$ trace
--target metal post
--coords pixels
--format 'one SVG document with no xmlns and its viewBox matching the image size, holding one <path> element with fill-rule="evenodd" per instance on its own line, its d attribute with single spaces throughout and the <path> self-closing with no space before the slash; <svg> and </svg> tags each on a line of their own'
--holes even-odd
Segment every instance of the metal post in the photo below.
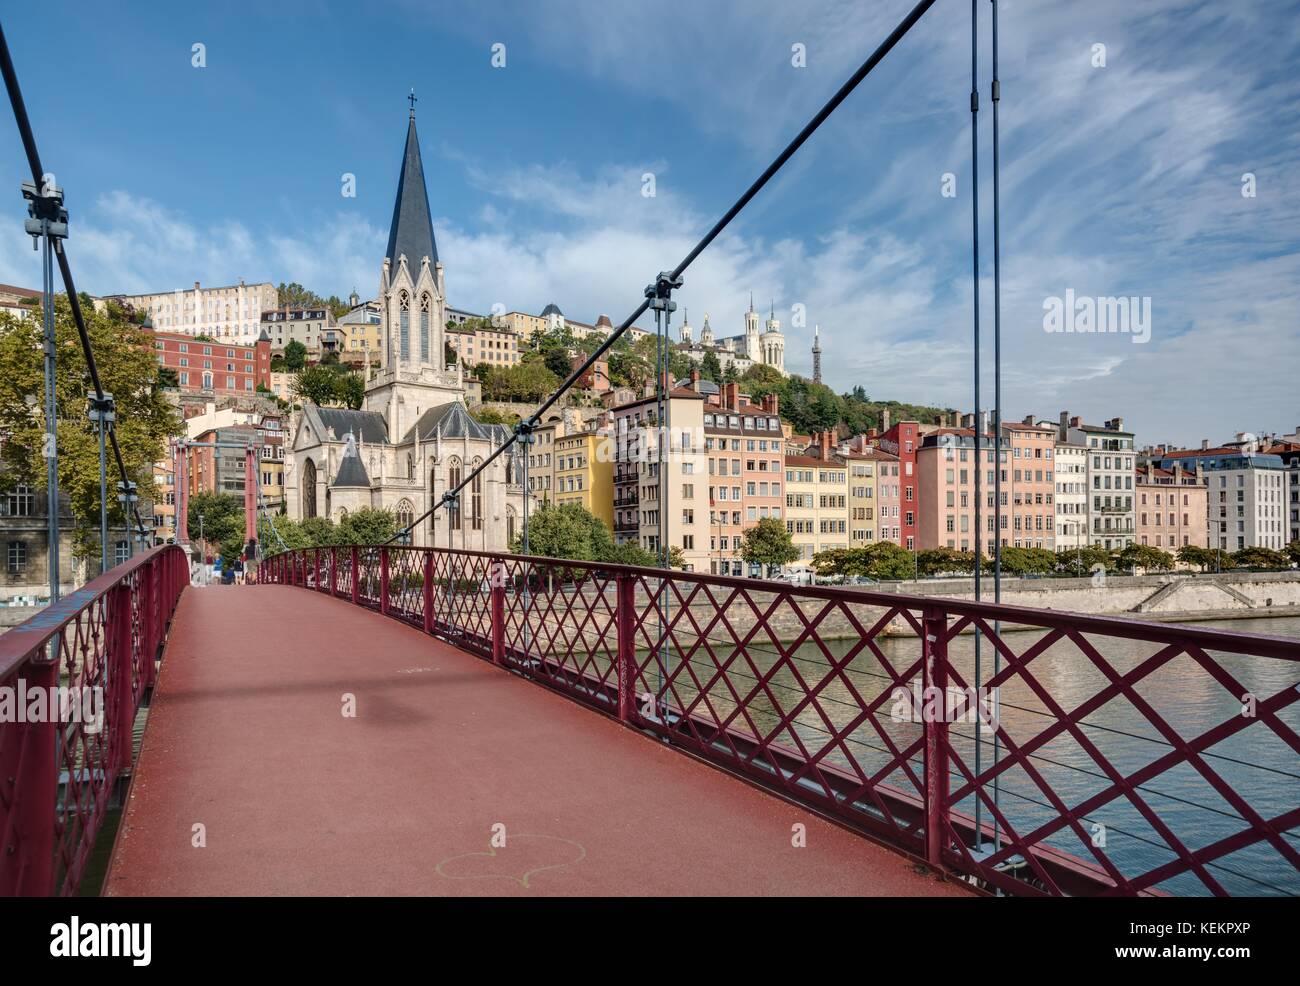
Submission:
<svg viewBox="0 0 1300 986">
<path fill-rule="evenodd" d="M 53 185 L 52 176 L 47 175 L 40 190 L 34 183 L 22 183 L 22 193 L 28 204 L 29 219 L 25 222 L 25 231 L 33 237 L 33 248 L 42 250 L 43 299 L 44 405 L 46 433 L 44 453 L 47 465 L 47 529 L 51 604 L 58 602 L 60 577 L 59 552 L 60 543 L 58 481 L 56 362 L 56 337 L 54 291 L 54 252 L 62 250 L 58 243 L 67 237 L 67 214 L 63 206 L 62 190 Z"/>
<path fill-rule="evenodd" d="M 992 69 L 991 92 L 992 107 L 993 175 L 994 357 L 994 432 L 998 461 L 995 473 L 995 516 L 994 603 L 1001 603 L 1001 359 L 1000 336 L 1000 196 L 999 173 L 999 118 L 1000 86 L 998 70 L 998 0 L 992 0 Z M 995 727 L 993 731 L 993 763 L 996 768 L 1000 757 L 1000 737 Z M 994 678 L 1000 673 L 1001 652 L 995 645 L 994 656 Z M 1000 780 L 995 776 L 993 788 L 994 806 L 999 804 Z M 994 818 L 993 846 L 996 851 L 999 839 L 997 814 Z M 994 632 L 1000 635 L 1000 621 L 995 621 Z M 977 834 L 977 847 L 982 843 Z"/>
<path fill-rule="evenodd" d="M 635 646 L 635 577 L 620 572 L 616 577 L 616 595 L 615 618 L 617 630 L 616 647 L 618 702 L 618 717 L 622 722 L 631 723 L 637 714 L 635 687 L 636 675 Z"/>
<path fill-rule="evenodd" d="M 492 660 L 495 665 L 502 666 L 505 662 L 505 600 L 504 565 L 500 562 L 496 562 L 492 572 L 490 592 L 492 647 Z"/>
<path fill-rule="evenodd" d="M 108 528 L 106 447 L 107 433 L 115 420 L 114 402 L 111 394 L 105 393 L 101 399 L 93 391 L 88 397 L 88 417 L 96 426 L 98 442 L 100 489 L 101 572 L 106 572 L 109 568 Z"/>
<path fill-rule="evenodd" d="M 358 552 L 358 546 L 351 546 L 351 556 L 350 560 L 351 568 L 351 601 L 354 605 L 360 603 L 359 553 Z"/>
<path fill-rule="evenodd" d="M 434 556 L 432 551 L 424 552 L 422 591 L 423 621 L 423 629 L 426 634 L 432 635 L 434 631 L 434 588 L 433 584 L 434 574 Z"/>
<path fill-rule="evenodd" d="M 982 544 L 983 522 L 982 499 L 982 475 L 984 464 L 981 456 L 982 434 L 982 411 L 980 397 L 980 313 L 979 280 L 980 276 L 979 243 L 978 119 L 979 97 L 977 83 L 977 0 L 971 0 L 971 75 L 972 175 L 973 316 L 974 449 L 975 535 L 974 600 L 980 601 L 982 594 Z M 977 628 L 975 634 L 974 684 L 978 692 L 982 682 L 981 649 L 982 634 Z M 974 732 L 975 736 L 974 762 L 977 779 L 981 771 L 981 722 L 977 719 Z M 976 850 L 980 848 L 979 836 L 981 807 L 977 783 L 975 815 Z"/>
<path fill-rule="evenodd" d="M 946 843 L 945 835 L 949 787 L 948 766 L 947 683 L 947 618 L 941 609 L 927 607 L 923 613 L 923 698 L 921 709 L 925 739 L 925 758 L 924 763 L 926 828 L 925 832 L 926 858 L 931 867 L 942 870 L 942 858 Z M 937 705 L 938 715 L 926 714 Z"/>
<path fill-rule="evenodd" d="M 30 722 L 24 717 L 6 727 L 9 734 L 6 743 L 0 746 L 0 780 L 9 809 L 9 829 L 0 848 L 0 894 L 7 896 L 47 896 L 54 892 L 54 833 L 59 771 L 57 751 L 59 724 L 55 716 L 41 717 L 45 721 Z M 47 694 L 58 685 L 58 660 L 33 660 L 25 664 L 21 673 L 29 691 Z M 50 654 L 58 654 L 57 634 L 49 649 Z"/>
<path fill-rule="evenodd" d="M 379 550 L 380 572 L 380 611 L 386 616 L 389 611 L 389 554 L 386 546 L 381 546 Z"/>
</svg>

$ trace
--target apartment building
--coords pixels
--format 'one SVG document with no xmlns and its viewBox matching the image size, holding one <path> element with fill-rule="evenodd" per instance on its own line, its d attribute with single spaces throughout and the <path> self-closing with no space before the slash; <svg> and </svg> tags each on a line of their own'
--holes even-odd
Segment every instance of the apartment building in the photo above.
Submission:
<svg viewBox="0 0 1300 986">
<path fill-rule="evenodd" d="M 848 469 L 849 497 L 849 539 L 851 547 L 865 547 L 880 540 L 890 540 L 898 510 L 898 458 L 882 449 L 869 446 L 859 449 L 842 445 L 837 451 L 837 456 L 845 461 Z"/>
<path fill-rule="evenodd" d="M 975 456 L 975 429 L 970 427 L 938 429 L 923 437 L 919 452 L 917 468 L 921 493 L 918 532 L 920 550 L 944 547 L 973 552 L 976 548 L 976 478 L 979 473 L 980 495 L 983 499 L 980 547 L 986 554 L 991 550 L 995 531 L 994 509 L 995 452 L 991 433 L 981 438 L 978 461 Z M 1010 440 L 1004 436 L 1000 442 L 1000 456 L 1004 462 L 1009 461 Z"/>
<path fill-rule="evenodd" d="M 1256 443 L 1210 448 L 1208 441 L 1203 441 L 1201 449 L 1164 451 L 1153 462 L 1158 468 L 1171 470 L 1177 465 L 1188 471 L 1200 468 L 1207 483 L 1207 512 L 1210 546 L 1231 552 L 1253 546 L 1282 549 L 1289 538 L 1288 471 L 1280 455 L 1259 451 Z"/>
<path fill-rule="evenodd" d="M 1288 543 L 1300 540 L 1300 442 L 1294 441 L 1272 442 L 1263 451 L 1268 454 L 1277 455 L 1283 462 L 1286 477 L 1284 485 L 1286 490 L 1285 505 Z"/>
<path fill-rule="evenodd" d="M 500 367 L 512 366 L 519 363 L 521 356 L 519 335 L 512 330 L 490 326 L 485 328 L 481 322 L 446 331 L 445 336 L 448 346 L 457 354 L 457 360 L 467 367 L 483 364 Z"/>
<path fill-rule="evenodd" d="M 144 331 L 149 332 L 159 364 L 175 371 L 179 390 L 185 393 L 203 393 L 217 397 L 253 394 L 259 386 L 269 387 L 271 348 L 268 338 L 258 338 L 250 344 L 199 340 L 188 334 L 156 330 L 146 324 Z"/>
<path fill-rule="evenodd" d="M 614 527 L 614 504 L 612 432 L 607 420 L 593 427 L 556 437 L 554 443 L 554 497 L 557 505 L 578 504 L 602 520 L 612 532 Z"/>
<path fill-rule="evenodd" d="M 1179 463 L 1171 471 L 1148 465 L 1137 470 L 1135 489 L 1136 494 L 1137 542 L 1142 545 L 1155 547 L 1173 553 L 1183 546 L 1209 547 L 1208 520 L 1208 490 L 1203 477 L 1195 472 L 1186 472 Z"/>
<path fill-rule="evenodd" d="M 1008 546 L 1056 550 L 1056 508 L 1055 451 L 1057 428 L 1050 424 L 1036 423 L 1031 415 L 1022 422 L 1003 424 L 1005 448 L 1001 469 L 1001 542 L 1003 547 Z M 987 498 L 995 495 L 994 488 L 985 491 Z M 990 509 L 995 501 L 989 499 Z"/>
<path fill-rule="evenodd" d="M 796 569 L 808 569 L 814 555 L 822 551 L 851 547 L 849 503 L 850 489 L 848 462 L 831 452 L 830 434 L 820 435 L 820 444 L 810 447 L 809 454 L 785 457 L 786 495 L 786 527 L 801 557 L 789 567 Z"/>
<path fill-rule="evenodd" d="M 1136 531 L 1134 503 L 1135 457 L 1134 433 L 1125 429 L 1123 418 L 1114 418 L 1099 426 L 1085 424 L 1082 419 L 1063 410 L 1058 427 L 1058 440 L 1085 447 L 1087 451 L 1088 527 L 1092 544 L 1110 550 L 1121 550 L 1134 542 Z"/>
<path fill-rule="evenodd" d="M 312 354 L 341 353 L 345 350 L 345 333 L 338 328 L 332 311 L 325 307 L 295 308 L 286 307 L 263 312 L 261 316 L 262 327 L 268 336 L 275 351 L 282 352 L 292 341 L 301 344 Z"/>
<path fill-rule="evenodd" d="M 246 284 L 242 279 L 237 285 L 203 288 L 197 280 L 192 289 L 177 289 L 172 291 L 137 295 L 112 295 L 112 299 L 131 306 L 137 312 L 150 317 L 154 326 L 161 330 L 193 336 L 203 333 L 224 342 L 249 345 L 258 339 L 262 325 L 262 313 L 277 308 L 279 302 L 277 288 L 269 282 Z"/>
<path fill-rule="evenodd" d="M 881 423 L 886 427 L 880 437 L 871 439 L 873 444 L 896 458 L 898 468 L 889 470 L 897 479 L 897 507 L 892 512 L 896 521 L 890 528 L 898 528 L 888 539 L 910 550 L 917 550 L 920 491 L 917 473 L 917 456 L 922 435 L 922 427 L 918 421 L 902 421 L 892 426 L 888 424 L 888 409 Z"/>
<path fill-rule="evenodd" d="M 361 303 L 354 292 L 350 300 L 353 306 L 349 312 L 337 320 L 335 327 L 340 346 L 340 357 L 344 362 L 366 364 L 377 362 L 382 358 L 382 347 L 383 339 L 381 310 L 378 300 Z"/>
<path fill-rule="evenodd" d="M 667 544 L 682 549 L 685 571 L 704 571 L 709 562 L 708 539 L 707 455 L 700 437 L 704 435 L 704 395 L 684 387 L 673 387 L 669 392 L 665 456 L 668 473 L 663 484 L 667 499 L 660 496 L 659 442 L 666 434 L 659 421 L 657 398 L 651 395 L 613 409 L 615 436 L 615 535 L 620 544 L 633 541 L 650 552 L 659 552 L 661 511 L 666 528 Z"/>
<path fill-rule="evenodd" d="M 744 531 L 757 525 L 758 520 L 783 517 L 784 453 L 776 395 L 767 395 L 757 405 L 741 392 L 737 383 L 721 384 L 716 395 L 707 398 L 703 409 L 704 449 L 707 455 L 710 571 L 715 574 L 743 575 L 746 571 L 741 554 Z M 692 390 L 702 387 L 698 372 L 692 371 Z M 761 575 L 760 566 L 749 566 L 748 574 Z"/>
<path fill-rule="evenodd" d="M 1089 499 L 1087 477 L 1087 449 L 1083 446 L 1057 440 L 1054 447 L 1056 509 L 1055 513 L 1056 533 L 1056 549 L 1079 549 L 1091 543 L 1087 520 L 1087 511 Z"/>
</svg>

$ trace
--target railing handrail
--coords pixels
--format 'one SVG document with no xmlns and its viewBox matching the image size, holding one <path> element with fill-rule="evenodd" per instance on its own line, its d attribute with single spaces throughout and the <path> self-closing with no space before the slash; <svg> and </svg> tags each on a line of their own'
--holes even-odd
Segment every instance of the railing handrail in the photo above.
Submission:
<svg viewBox="0 0 1300 986">
<path fill-rule="evenodd" d="M 161 555 L 172 551 L 184 553 L 184 549 L 174 544 L 167 544 L 152 548 L 114 567 L 0 635 L 0 682 L 8 677 L 36 651 L 41 649 L 69 625 L 88 607 L 120 585 L 123 580 Z"/>
<path fill-rule="evenodd" d="M 808 598 L 917 610 L 936 606 L 951 614 L 1020 625 L 1054 628 L 1066 626 L 1086 632 L 1091 631 L 1121 638 L 1168 643 L 1190 641 L 1203 648 L 1300 662 L 1300 639 L 1182 624 L 1157 623 L 1139 619 L 1082 613 L 1061 609 L 1048 610 L 1008 604 L 903 593 L 890 593 L 835 586 L 807 586 L 771 580 L 652 568 L 616 563 L 510 554 L 473 549 L 388 544 L 384 545 L 344 545 L 297 548 L 267 556 L 268 560 L 283 554 L 355 547 L 360 551 L 389 551 L 428 552 L 485 558 L 493 560 L 661 578 L 666 572 L 670 577 L 719 587 L 788 593 Z"/>
</svg>

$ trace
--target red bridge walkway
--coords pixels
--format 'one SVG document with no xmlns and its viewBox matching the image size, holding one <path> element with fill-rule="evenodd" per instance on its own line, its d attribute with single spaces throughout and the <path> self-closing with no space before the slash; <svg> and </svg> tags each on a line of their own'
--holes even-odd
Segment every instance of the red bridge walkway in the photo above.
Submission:
<svg viewBox="0 0 1300 986">
<path fill-rule="evenodd" d="M 964 894 L 961 883 L 941 881 L 906 858 L 545 688 L 384 616 L 300 587 L 270 586 L 190 588 L 178 605 L 104 892 L 111 895 L 343 895 Z M 806 848 L 791 845 L 795 824 L 806 826 Z M 355 696 L 355 718 L 343 715 L 345 695 Z M 491 847 L 498 827 L 504 827 L 505 847 Z"/>
</svg>

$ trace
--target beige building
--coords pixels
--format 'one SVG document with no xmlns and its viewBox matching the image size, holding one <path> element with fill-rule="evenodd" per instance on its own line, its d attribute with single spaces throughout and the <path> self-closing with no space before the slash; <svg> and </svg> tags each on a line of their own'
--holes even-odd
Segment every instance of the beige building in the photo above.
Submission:
<svg viewBox="0 0 1300 986">
<path fill-rule="evenodd" d="M 111 296 L 150 316 L 154 327 L 160 330 L 194 335 L 206 334 L 220 341 L 230 341 L 242 344 L 252 344 L 258 339 L 262 325 L 262 312 L 276 309 L 279 303 L 277 289 L 269 282 L 246 284 L 242 280 L 236 285 L 203 289 L 197 280 L 192 288 L 149 294 Z"/>
<path fill-rule="evenodd" d="M 506 367 L 518 364 L 521 356 L 519 335 L 512 330 L 494 327 L 484 327 L 479 323 L 471 328 L 467 325 L 456 329 L 449 329 L 446 336 L 448 345 L 466 367 L 471 368 L 479 364 L 500 367 Z"/>
<path fill-rule="evenodd" d="M 603 427 L 596 427 L 567 434 L 555 440 L 554 471 L 554 496 L 556 505 L 577 504 L 602 520 L 612 533 L 614 523 L 612 475 L 613 471 L 612 430 L 607 424 Z"/>
<path fill-rule="evenodd" d="M 294 308 L 286 307 L 263 312 L 261 318 L 262 325 L 271 341 L 273 350 L 281 352 L 292 342 L 298 342 L 313 354 L 323 354 L 327 352 L 340 352 L 343 348 L 341 341 L 342 335 L 336 330 L 334 314 L 326 307 Z"/>
<path fill-rule="evenodd" d="M 789 567 L 795 569 L 808 569 L 814 555 L 822 551 L 851 547 L 849 502 L 850 490 L 848 462 L 830 453 L 827 443 L 809 450 L 820 454 L 788 455 L 785 460 L 786 499 L 786 526 L 801 557 Z"/>
<path fill-rule="evenodd" d="M 709 563 L 708 540 L 707 456 L 703 446 L 705 396 L 680 386 L 670 392 L 668 404 L 670 431 L 666 452 L 666 501 L 660 496 L 659 447 L 661 428 L 658 421 L 656 397 L 650 396 L 613 408 L 615 435 L 615 536 L 619 543 L 635 542 L 650 552 L 660 551 L 660 521 L 661 509 L 666 523 L 668 545 L 682 549 L 685 571 L 706 571 Z"/>
</svg>

